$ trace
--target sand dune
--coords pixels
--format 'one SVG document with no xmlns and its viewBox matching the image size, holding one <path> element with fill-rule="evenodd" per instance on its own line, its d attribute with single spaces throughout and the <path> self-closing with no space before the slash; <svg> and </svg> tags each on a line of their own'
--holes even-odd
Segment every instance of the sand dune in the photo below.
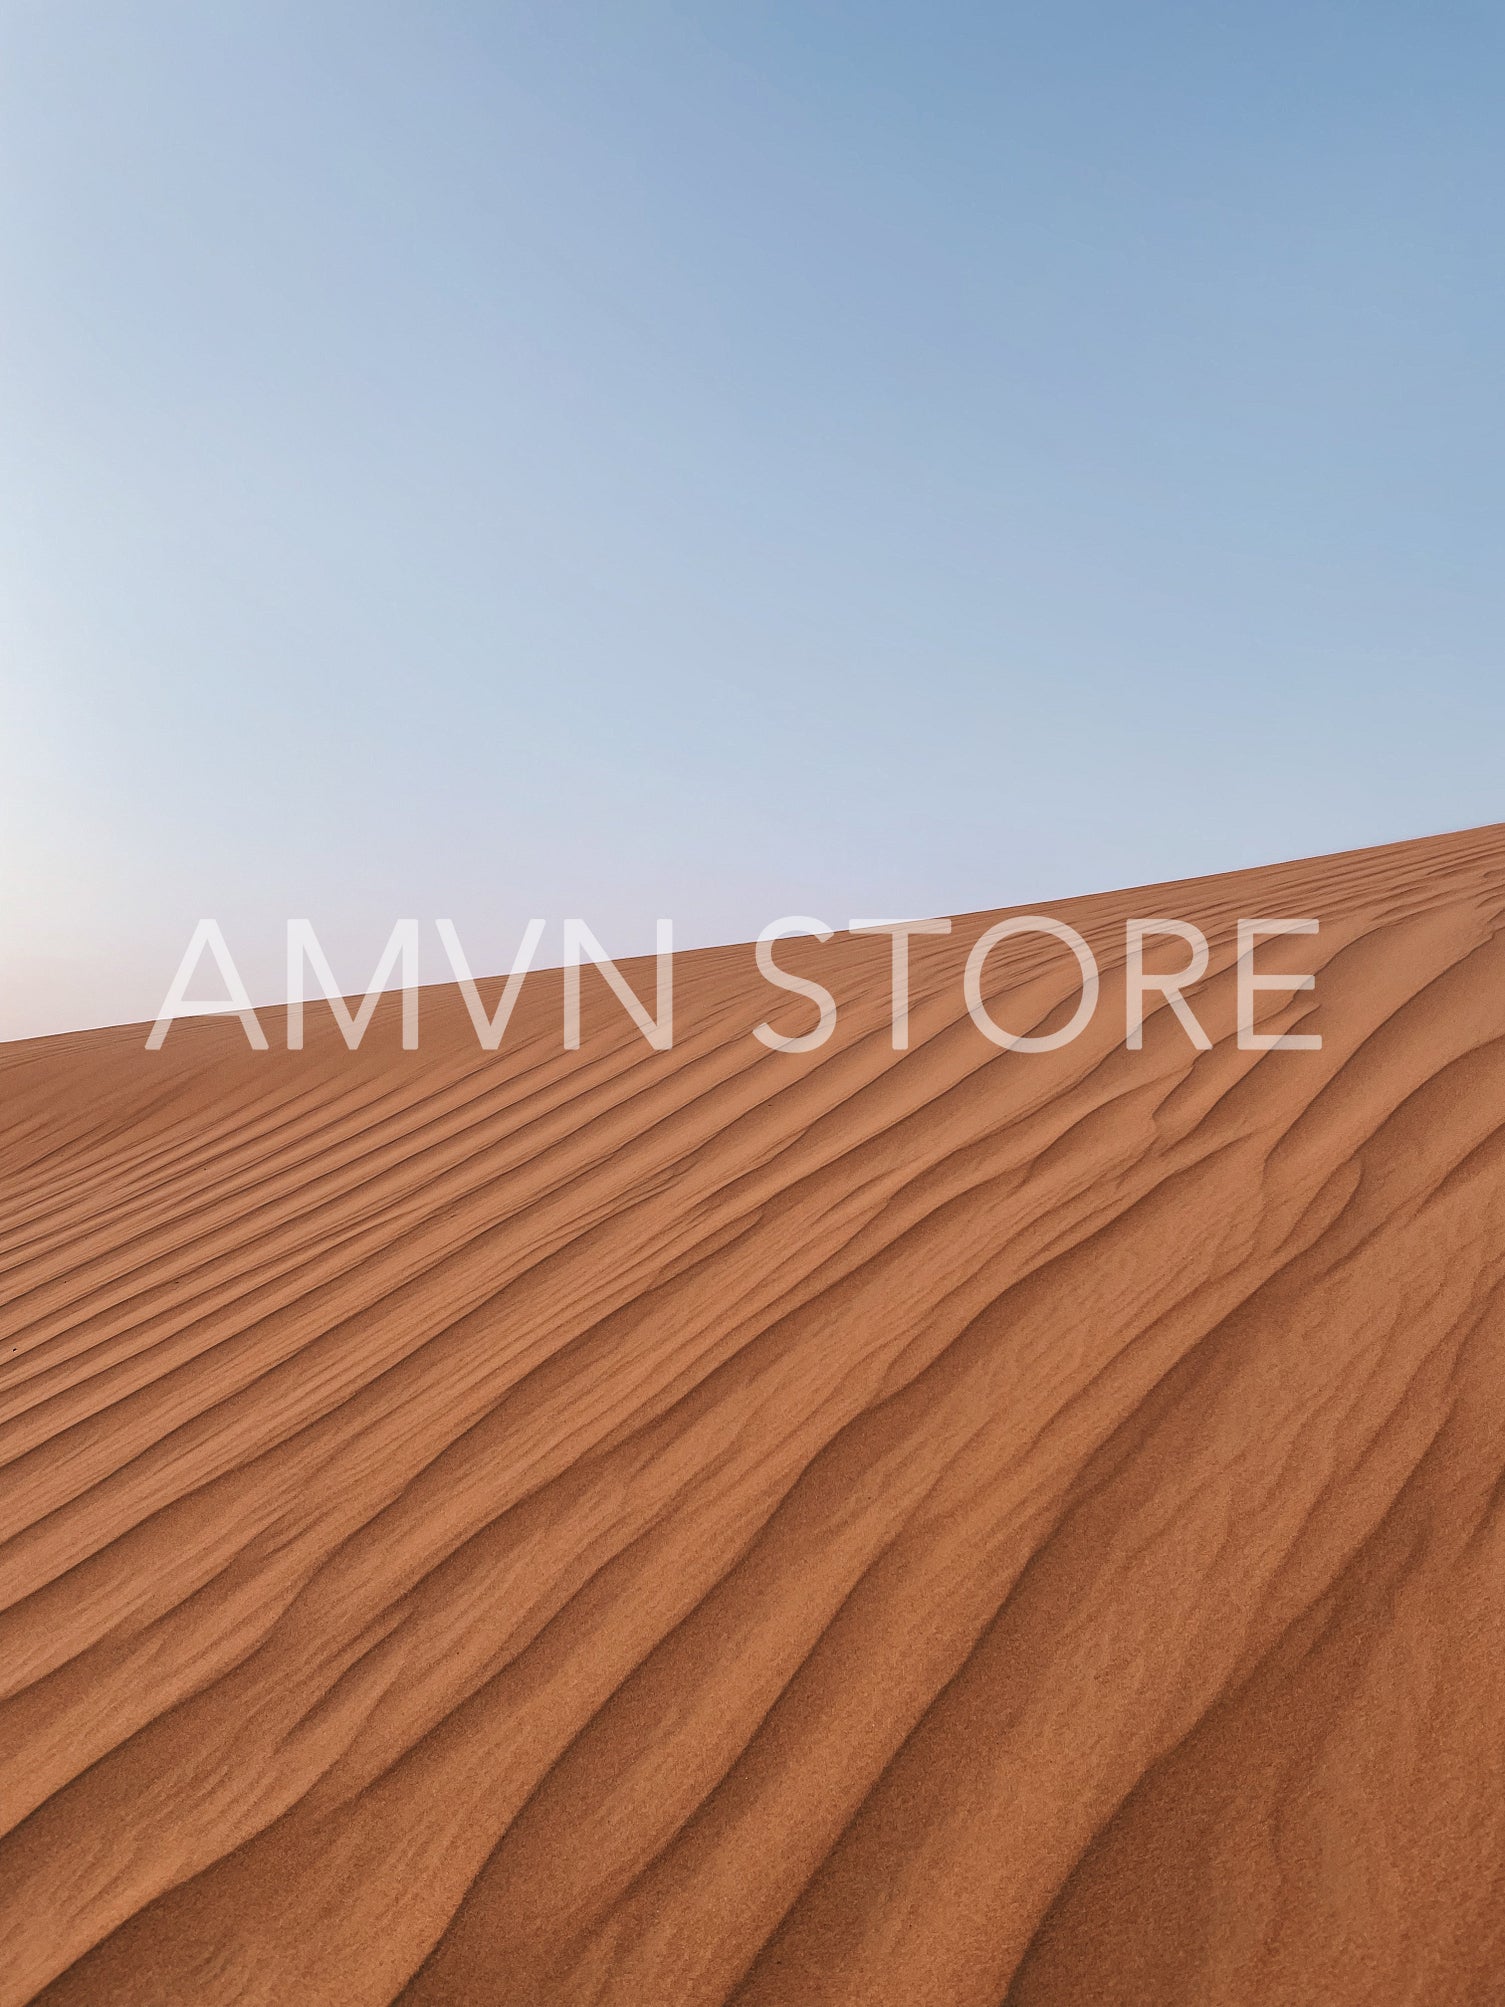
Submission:
<svg viewBox="0 0 1505 2007">
<path fill-rule="evenodd" d="M 679 957 L 676 1049 L 654 1054 L 592 975 L 581 1051 L 559 1049 L 560 976 L 529 977 L 501 1052 L 481 1053 L 455 991 L 425 991 L 421 1050 L 404 1054 L 391 1002 L 352 1056 L 321 1008 L 302 1053 L 251 1053 L 234 1019 L 180 1024 L 155 1055 L 136 1026 L 0 1050 L 0 1536 L 0 2001 L 187 2007 L 315 2002 L 924 2007 L 931 2003 L 1452 2003 L 1505 1997 L 1505 827 L 1052 907 L 1099 948 L 1104 1000 L 1088 1032 L 1055 1054 L 1000 1053 L 966 1018 L 958 971 L 987 914 L 916 946 L 911 1050 L 891 1050 L 885 939 L 785 947 L 841 999 L 837 1036 L 809 1056 L 767 1052 L 751 1025 L 809 1029 L 810 1006 L 767 990 L 743 947 Z M 1197 921 L 1215 952 L 1196 999 L 1216 1044 L 1199 1054 L 1163 1007 L 1136 1053 L 1123 1048 L 1123 918 L 1159 912 Z M 1237 916 L 1320 915 L 1286 965 L 1319 971 L 1314 993 L 1268 999 L 1269 1029 L 1320 1029 L 1320 1054 L 1237 1050 L 1230 973 Z M 1075 999 L 1070 958 L 1036 940 L 989 965 L 1019 1025 L 1057 1022 Z"/>
</svg>

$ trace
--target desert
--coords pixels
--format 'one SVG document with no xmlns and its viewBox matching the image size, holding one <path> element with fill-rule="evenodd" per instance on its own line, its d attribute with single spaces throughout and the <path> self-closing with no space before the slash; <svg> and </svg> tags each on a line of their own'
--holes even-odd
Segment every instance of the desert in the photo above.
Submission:
<svg viewBox="0 0 1505 2007">
<path fill-rule="evenodd" d="M 9 2007 L 287 2007 L 287 2002 L 946 2007 L 1496 2002 L 1505 1965 L 1505 1298 L 1505 826 L 1048 904 L 1094 951 L 1104 1005 L 1071 1043 L 1028 1055 L 997 1049 L 969 1019 L 959 974 L 995 912 L 909 942 L 908 1048 L 893 1048 L 889 937 L 780 942 L 780 960 L 838 995 L 840 1020 L 818 1051 L 771 1051 L 747 1034 L 762 1018 L 803 1031 L 810 1005 L 771 995 L 749 945 L 676 956 L 674 1049 L 658 1052 L 588 971 L 581 1047 L 560 1046 L 561 970 L 526 975 L 499 1051 L 483 1051 L 458 987 L 425 988 L 422 1048 L 403 1050 L 399 999 L 380 998 L 358 1050 L 310 1003 L 303 1050 L 253 1051 L 234 1017 L 180 1021 L 155 1053 L 139 1024 L 0 1046 L 3 1303 L 0 1345 L 0 1999 Z M 1125 1046 L 1126 918 L 1179 913 L 1213 944 L 1208 971 L 1187 990 L 1209 1048 L 1151 991 L 1139 1050 Z M 1260 1031 L 1320 1036 L 1320 1049 L 1245 1049 L 1237 1035 L 1237 917 L 1319 915 L 1298 950 L 1315 986 L 1258 997 Z M 1042 937 L 988 962 L 989 1007 L 1038 1035 L 1068 1020 L 1080 992 L 1073 958 Z M 653 958 L 623 968 L 647 993 Z"/>
</svg>

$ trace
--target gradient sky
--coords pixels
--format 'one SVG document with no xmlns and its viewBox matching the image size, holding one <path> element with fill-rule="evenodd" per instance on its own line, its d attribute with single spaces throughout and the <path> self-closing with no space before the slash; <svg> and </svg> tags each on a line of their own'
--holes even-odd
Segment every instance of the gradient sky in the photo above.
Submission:
<svg viewBox="0 0 1505 2007">
<path fill-rule="evenodd" d="M 310 916 L 355 989 L 399 914 L 454 916 L 477 969 L 506 967 L 526 916 L 582 914 L 615 952 L 646 948 L 664 912 L 684 945 L 751 936 L 771 916 L 965 911 L 1335 849 L 1505 818 L 1502 363 L 1505 15 L 1488 4 L 824 4 L 330 4 L 330 0 L 11 0 L 0 9 L 0 230 L 4 291 L 0 479 L 0 1036 L 151 1015 L 200 914 L 217 916 L 258 997 L 279 994 L 284 917 Z"/>
</svg>

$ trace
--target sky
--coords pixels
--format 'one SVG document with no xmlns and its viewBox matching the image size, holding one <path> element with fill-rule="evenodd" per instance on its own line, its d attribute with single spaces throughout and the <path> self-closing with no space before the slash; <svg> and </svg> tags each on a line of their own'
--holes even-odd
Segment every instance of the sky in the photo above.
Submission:
<svg viewBox="0 0 1505 2007">
<path fill-rule="evenodd" d="M 311 918 L 346 988 L 362 989 L 395 918 L 454 918 L 476 971 L 507 968 L 526 920 L 584 917 L 613 953 L 646 951 L 662 913 L 681 947 L 751 937 L 772 917 L 961 912 L 1233 868 L 1505 819 L 1504 347 L 1505 15 L 1488 4 L 1182 4 L 577 0 L 571 6 L 402 0 L 0 0 L 0 1037 L 151 1017 L 201 916 L 216 918 L 257 1000 L 280 997 L 285 919 Z"/>
</svg>

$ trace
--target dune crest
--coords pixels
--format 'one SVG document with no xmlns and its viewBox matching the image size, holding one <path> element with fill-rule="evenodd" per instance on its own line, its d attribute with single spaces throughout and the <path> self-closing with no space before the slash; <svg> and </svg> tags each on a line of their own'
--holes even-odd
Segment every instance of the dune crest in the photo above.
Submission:
<svg viewBox="0 0 1505 2007">
<path fill-rule="evenodd" d="M 425 991 L 422 1048 L 404 1053 L 392 999 L 352 1055 L 321 1008 L 301 1052 L 251 1052 L 235 1019 L 180 1023 L 156 1054 L 136 1026 L 0 1047 L 0 2006 L 214 2007 L 236 2003 L 961 2007 L 1048 2003 L 1492 2002 L 1500 1997 L 1505 1863 L 1505 826 L 1053 906 L 1099 953 L 1103 1001 L 1084 1035 L 1054 1053 L 1000 1052 L 967 1019 L 958 972 L 991 913 L 911 945 L 910 1050 L 891 1049 L 887 939 L 784 943 L 779 956 L 838 994 L 839 1030 L 818 1053 L 773 1053 L 748 1034 L 760 1019 L 807 1031 L 810 1007 L 767 990 L 742 946 L 678 957 L 675 1049 L 651 1052 L 599 980 L 588 979 L 582 1049 L 561 1050 L 559 972 L 527 977 L 500 1052 L 480 1051 L 457 990 Z M 1151 1008 L 1141 1051 L 1124 1048 L 1124 919 L 1169 912 L 1204 929 L 1213 963 L 1193 994 L 1215 1043 L 1199 1053 L 1167 1008 Z M 1321 1032 L 1321 1052 L 1243 1052 L 1234 1037 L 1234 925 L 1249 913 L 1320 916 L 1288 966 L 1318 971 L 1315 991 L 1265 1001 L 1262 1028 Z M 1009 1021 L 1050 1028 L 1075 1006 L 1076 966 L 1040 939 L 989 965 Z"/>
</svg>

